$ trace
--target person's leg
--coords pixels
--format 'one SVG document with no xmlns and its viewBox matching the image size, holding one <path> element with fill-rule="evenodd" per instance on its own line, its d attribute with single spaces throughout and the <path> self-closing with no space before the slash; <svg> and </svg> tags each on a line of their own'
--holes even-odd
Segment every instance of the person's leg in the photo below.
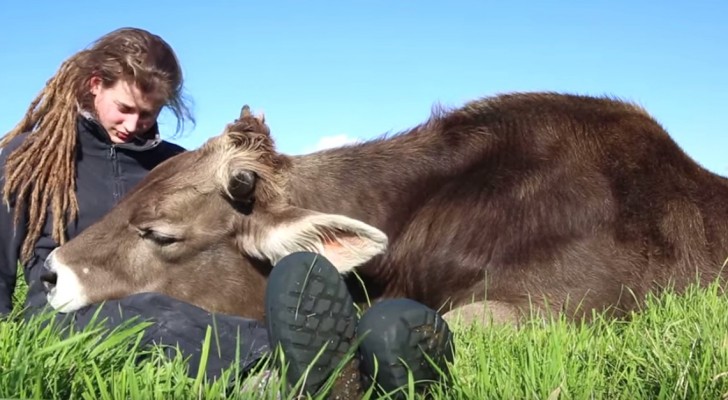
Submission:
<svg viewBox="0 0 728 400">
<path fill-rule="evenodd" d="M 53 323 L 66 334 L 71 326 L 77 331 L 86 327 L 93 321 L 101 323 L 103 327 L 110 331 L 124 324 L 139 322 L 150 322 L 149 326 L 143 330 L 140 348 L 147 348 L 153 344 L 163 345 L 167 356 L 174 357 L 178 349 L 182 357 L 188 360 L 188 376 L 196 377 L 201 364 L 204 345 L 208 327 L 212 330 L 205 370 L 205 374 L 208 379 L 217 379 L 223 370 L 237 365 L 241 373 L 246 373 L 270 351 L 267 332 L 263 323 L 255 320 L 223 314 L 213 314 L 191 304 L 157 293 L 142 293 L 85 307 L 77 311 L 66 314 L 56 313 L 48 306 L 41 306 L 37 303 L 26 309 L 25 320 L 46 312 L 54 313 Z"/>
<path fill-rule="evenodd" d="M 69 314 L 58 314 L 65 325 L 71 323 L 78 329 L 88 325 L 94 317 L 104 321 L 106 328 L 114 328 L 132 318 L 152 323 L 145 329 L 141 345 L 157 344 L 178 346 L 183 357 L 189 357 L 189 375 L 196 376 L 208 327 L 216 329 L 210 349 L 222 349 L 209 352 L 206 369 L 208 380 L 218 377 L 221 371 L 237 362 L 242 372 L 246 372 L 278 345 L 291 366 L 286 369 L 289 384 L 295 384 L 306 375 L 305 390 L 314 393 L 341 364 L 355 341 L 357 332 L 364 335 L 361 351 L 364 363 L 375 357 L 381 361 L 386 354 L 400 354 L 408 365 L 419 366 L 414 375 L 415 380 L 428 379 L 432 376 L 422 365 L 426 353 L 416 352 L 397 339 L 408 335 L 421 343 L 433 343 L 422 348 L 436 359 L 450 349 L 450 333 L 439 317 L 431 318 L 434 311 L 416 302 L 409 303 L 408 318 L 398 321 L 389 316 L 397 308 L 375 306 L 364 315 L 368 319 L 383 318 L 390 323 L 359 325 L 352 299 L 340 274 L 323 256 L 312 253 L 294 253 L 283 259 L 274 267 L 270 275 L 266 292 L 266 325 L 251 319 L 220 314 L 211 314 L 200 308 L 158 293 L 144 293 L 106 302 L 102 305 L 93 305 Z M 401 382 L 383 377 L 398 376 L 401 368 L 395 363 L 383 363 L 379 368 L 378 382 L 383 379 L 385 389 Z M 29 300 L 27 318 L 49 307 Z M 379 342 L 386 335 L 392 335 L 398 340 Z M 374 373 L 371 368 L 363 366 L 363 370 L 368 377 Z M 414 322 L 424 318 L 425 323 L 418 325 Z"/>
<path fill-rule="evenodd" d="M 178 347 L 183 358 L 188 358 L 188 374 L 193 377 L 197 375 L 201 360 L 207 329 L 211 329 L 209 348 L 205 369 L 206 379 L 217 379 L 223 370 L 237 364 L 241 373 L 245 373 L 260 359 L 269 352 L 269 344 L 267 332 L 262 322 L 247 318 L 223 314 L 213 314 L 191 304 L 157 293 L 143 293 L 126 297 L 117 301 L 106 302 L 102 311 L 107 320 L 107 325 L 115 326 L 134 317 L 153 322 L 143 333 L 142 345 L 161 344 L 168 349 L 166 353 L 172 357 Z M 76 316 L 76 324 L 87 324 L 93 310 L 86 311 Z"/>
</svg>

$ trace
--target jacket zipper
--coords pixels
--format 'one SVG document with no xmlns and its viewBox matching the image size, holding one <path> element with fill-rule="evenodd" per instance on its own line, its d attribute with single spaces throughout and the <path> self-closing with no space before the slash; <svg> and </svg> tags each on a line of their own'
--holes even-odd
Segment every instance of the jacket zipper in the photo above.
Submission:
<svg viewBox="0 0 728 400">
<path fill-rule="evenodd" d="M 113 194 L 114 202 L 118 202 L 121 195 L 121 184 L 119 178 L 119 170 L 116 146 L 112 145 L 109 149 L 109 157 L 111 161 L 112 169 L 112 180 Z"/>
</svg>

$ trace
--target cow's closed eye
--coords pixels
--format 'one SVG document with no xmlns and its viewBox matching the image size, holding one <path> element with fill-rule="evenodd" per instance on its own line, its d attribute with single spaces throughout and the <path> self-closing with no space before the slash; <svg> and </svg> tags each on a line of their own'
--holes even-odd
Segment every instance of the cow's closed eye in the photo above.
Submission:
<svg viewBox="0 0 728 400">
<path fill-rule="evenodd" d="M 176 237 L 161 233 L 151 229 L 139 229 L 139 236 L 144 239 L 152 242 L 157 245 L 162 246 L 166 246 L 177 242 L 181 240 Z"/>
</svg>

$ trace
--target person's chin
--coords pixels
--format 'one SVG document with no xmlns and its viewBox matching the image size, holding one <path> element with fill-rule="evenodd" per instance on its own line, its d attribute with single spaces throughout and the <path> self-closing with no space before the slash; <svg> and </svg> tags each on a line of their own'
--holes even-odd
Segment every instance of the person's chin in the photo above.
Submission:
<svg viewBox="0 0 728 400">
<path fill-rule="evenodd" d="M 132 136 L 115 135 L 111 134 L 113 135 L 109 135 L 111 141 L 115 144 L 121 144 L 130 142 L 132 138 Z"/>
</svg>

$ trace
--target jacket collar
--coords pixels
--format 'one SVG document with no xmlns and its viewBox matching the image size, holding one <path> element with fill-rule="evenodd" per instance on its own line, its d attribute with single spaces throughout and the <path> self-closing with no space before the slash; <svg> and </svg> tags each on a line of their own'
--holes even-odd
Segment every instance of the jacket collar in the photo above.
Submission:
<svg viewBox="0 0 728 400">
<path fill-rule="evenodd" d="M 97 121 L 92 114 L 86 111 L 81 111 L 79 115 L 77 124 L 78 126 L 79 140 L 84 143 L 89 139 L 93 139 L 92 141 L 104 147 L 114 147 L 118 149 L 125 149 L 138 152 L 150 150 L 155 148 L 162 142 L 156 122 L 146 134 L 135 137 L 131 142 L 123 143 L 112 143 L 107 132 Z"/>
</svg>

